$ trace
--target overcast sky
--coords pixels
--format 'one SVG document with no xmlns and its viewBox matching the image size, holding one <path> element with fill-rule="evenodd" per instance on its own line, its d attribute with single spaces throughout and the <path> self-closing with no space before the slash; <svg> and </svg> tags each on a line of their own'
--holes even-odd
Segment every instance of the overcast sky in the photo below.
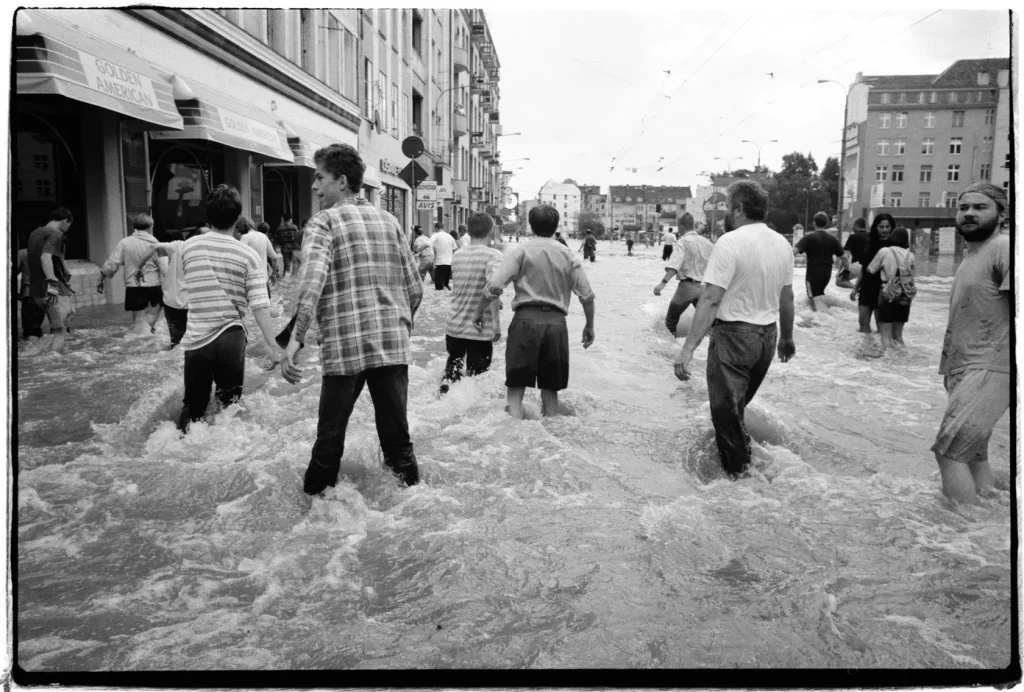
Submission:
<svg viewBox="0 0 1024 692">
<path fill-rule="evenodd" d="M 1009 56 L 1009 20 L 1006 10 L 938 10 L 934 5 L 904 10 L 880 6 L 846 12 L 817 12 L 764 4 L 751 6 L 721 3 L 735 10 L 724 12 L 659 9 L 648 4 L 638 11 L 615 9 L 585 10 L 503 9 L 511 5 L 489 6 L 485 11 L 500 62 L 500 111 L 504 132 L 523 134 L 501 139 L 503 169 L 517 169 L 510 185 L 524 199 L 532 198 L 546 181 L 572 178 L 581 184 L 705 185 L 699 172 L 726 170 L 728 158 L 733 168 L 754 168 L 758 148 L 741 140 L 778 141 L 761 147 L 762 164 L 778 170 L 782 155 L 795 150 L 812 154 L 820 167 L 828 156 L 839 156 L 845 91 L 857 74 L 938 74 L 957 59 Z M 818 84 L 817 79 L 833 79 L 844 85 Z"/>
</svg>

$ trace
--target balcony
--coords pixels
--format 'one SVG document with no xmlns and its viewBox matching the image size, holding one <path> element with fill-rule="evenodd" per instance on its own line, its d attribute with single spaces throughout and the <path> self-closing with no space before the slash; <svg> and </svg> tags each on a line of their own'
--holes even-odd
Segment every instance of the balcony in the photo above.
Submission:
<svg viewBox="0 0 1024 692">
<path fill-rule="evenodd" d="M 469 59 L 467 50 L 459 46 L 453 46 L 453 66 L 455 74 L 459 74 L 461 72 L 468 72 L 469 68 Z"/>
<path fill-rule="evenodd" d="M 452 129 L 454 137 L 460 137 L 465 135 L 468 131 L 467 116 L 463 114 L 455 113 L 452 120 Z"/>
<path fill-rule="evenodd" d="M 484 148 L 485 144 L 483 137 L 484 137 L 484 132 L 472 132 L 470 145 L 471 149 L 480 149 Z"/>
<path fill-rule="evenodd" d="M 470 85 L 472 94 L 482 94 L 490 91 L 490 85 L 483 76 L 477 76 L 471 80 L 471 84 Z"/>
</svg>

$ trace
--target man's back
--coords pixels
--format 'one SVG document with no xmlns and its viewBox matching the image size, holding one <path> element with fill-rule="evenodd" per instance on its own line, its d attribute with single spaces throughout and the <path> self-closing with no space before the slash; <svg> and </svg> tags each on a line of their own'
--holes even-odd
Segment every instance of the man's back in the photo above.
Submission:
<svg viewBox="0 0 1024 692">
<path fill-rule="evenodd" d="M 860 262 L 860 257 L 867 249 L 869 242 L 869 234 L 865 231 L 857 231 L 849 236 L 844 246 L 844 250 L 850 252 L 851 256 L 851 261 Z"/>
<path fill-rule="evenodd" d="M 68 283 L 70 276 L 66 269 L 63 259 L 63 245 L 64 237 L 61 231 L 47 226 L 43 226 L 33 231 L 29 236 L 27 246 L 30 271 L 30 296 L 41 298 L 46 296 L 47 292 L 46 278 L 43 273 L 41 263 L 41 254 L 48 254 L 52 256 L 54 276 L 58 279 L 59 290 L 62 295 L 67 295 L 71 293 Z"/>
<path fill-rule="evenodd" d="M 322 286 L 319 301 L 315 307 L 322 339 L 321 356 L 325 375 L 352 375 L 370 368 L 409 363 L 410 358 L 409 333 L 414 312 L 422 296 L 422 281 L 417 270 L 418 265 L 394 216 L 377 209 L 363 198 L 320 211 L 307 225 L 304 251 L 313 280 L 305 286 L 299 297 L 300 311 L 311 301 L 317 287 Z"/>
<path fill-rule="evenodd" d="M 718 319 L 725 321 L 738 321 L 764 325 L 774 323 L 778 318 L 780 292 L 785 285 L 791 285 L 793 276 L 793 251 L 785 238 L 762 223 L 754 223 L 745 225 L 720 237 L 715 244 L 704 275 L 704 282 L 726 289 L 717 314 Z"/>
<path fill-rule="evenodd" d="M 240 242 L 254 250 L 259 255 L 262 262 L 265 265 L 268 259 L 268 255 L 274 254 L 271 242 L 264 234 L 257 231 L 250 231 L 241 237 Z"/>
<path fill-rule="evenodd" d="M 676 243 L 676 250 L 679 254 L 677 274 L 679 278 L 690 278 L 697 281 L 703 281 L 703 276 L 709 259 L 714 247 L 710 240 L 696 232 L 686 232 Z"/>
<path fill-rule="evenodd" d="M 452 263 L 452 279 L 453 287 L 450 313 L 446 325 L 446 335 L 473 340 L 483 340 L 492 341 L 497 332 L 498 325 L 492 323 L 491 310 L 484 311 L 484 324 L 483 331 L 477 331 L 472 322 L 475 309 L 486 286 L 487 279 L 496 271 L 502 260 L 502 252 L 484 245 L 471 245 L 455 254 Z"/>
<path fill-rule="evenodd" d="M 498 270 L 488 285 L 501 289 L 510 281 L 514 282 L 516 292 L 512 302 L 513 311 L 522 305 L 541 303 L 557 307 L 567 314 L 571 295 L 586 296 L 592 293 L 581 263 L 576 254 L 550 237 L 535 236 L 523 245 L 513 248 L 506 253 Z"/>
<path fill-rule="evenodd" d="M 433 247 L 435 256 L 435 265 L 450 265 L 457 246 L 456 242 L 449 233 L 442 231 L 438 231 L 430 238 L 431 246 Z"/>
<path fill-rule="evenodd" d="M 843 255 L 843 249 L 836 238 L 823 229 L 816 229 L 802 238 L 796 245 L 796 251 L 806 253 L 808 266 L 817 265 L 832 265 L 834 257 Z"/>
</svg>

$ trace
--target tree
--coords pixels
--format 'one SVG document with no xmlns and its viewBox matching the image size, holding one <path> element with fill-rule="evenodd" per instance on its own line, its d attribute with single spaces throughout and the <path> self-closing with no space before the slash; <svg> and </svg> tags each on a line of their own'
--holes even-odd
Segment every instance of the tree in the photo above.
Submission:
<svg viewBox="0 0 1024 692">
<path fill-rule="evenodd" d="M 826 161 L 820 176 L 823 188 L 829 194 L 829 199 L 832 204 L 832 209 L 838 209 L 839 181 L 839 162 L 837 157 L 829 157 Z"/>
<path fill-rule="evenodd" d="M 585 211 L 580 213 L 578 220 L 578 228 L 580 232 L 584 232 L 588 229 L 592 231 L 596 238 L 602 238 L 605 232 L 605 226 L 600 216 L 595 212 Z"/>
<path fill-rule="evenodd" d="M 835 209 L 829 194 L 818 174 L 817 165 L 812 155 L 795 152 L 783 156 L 783 168 L 774 175 L 774 185 L 770 193 L 769 213 L 768 218 L 776 224 L 778 231 L 788 233 L 797 222 L 807 228 L 815 212 L 824 211 L 831 214 Z"/>
<path fill-rule="evenodd" d="M 570 178 L 567 178 L 562 181 L 562 184 L 568 184 L 577 185 L 576 181 Z"/>
</svg>

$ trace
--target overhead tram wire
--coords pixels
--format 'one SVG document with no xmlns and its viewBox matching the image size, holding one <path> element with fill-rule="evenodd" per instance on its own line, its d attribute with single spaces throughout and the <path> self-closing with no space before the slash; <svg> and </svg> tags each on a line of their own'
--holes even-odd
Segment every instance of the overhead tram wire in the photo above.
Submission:
<svg viewBox="0 0 1024 692">
<path fill-rule="evenodd" d="M 939 9 L 925 16 L 889 37 L 886 40 L 890 40 L 927 20 L 928 19 L 940 13 L 943 9 Z M 843 67 L 853 61 L 856 57 L 856 56 L 831 68 L 833 70 Z"/>
</svg>

